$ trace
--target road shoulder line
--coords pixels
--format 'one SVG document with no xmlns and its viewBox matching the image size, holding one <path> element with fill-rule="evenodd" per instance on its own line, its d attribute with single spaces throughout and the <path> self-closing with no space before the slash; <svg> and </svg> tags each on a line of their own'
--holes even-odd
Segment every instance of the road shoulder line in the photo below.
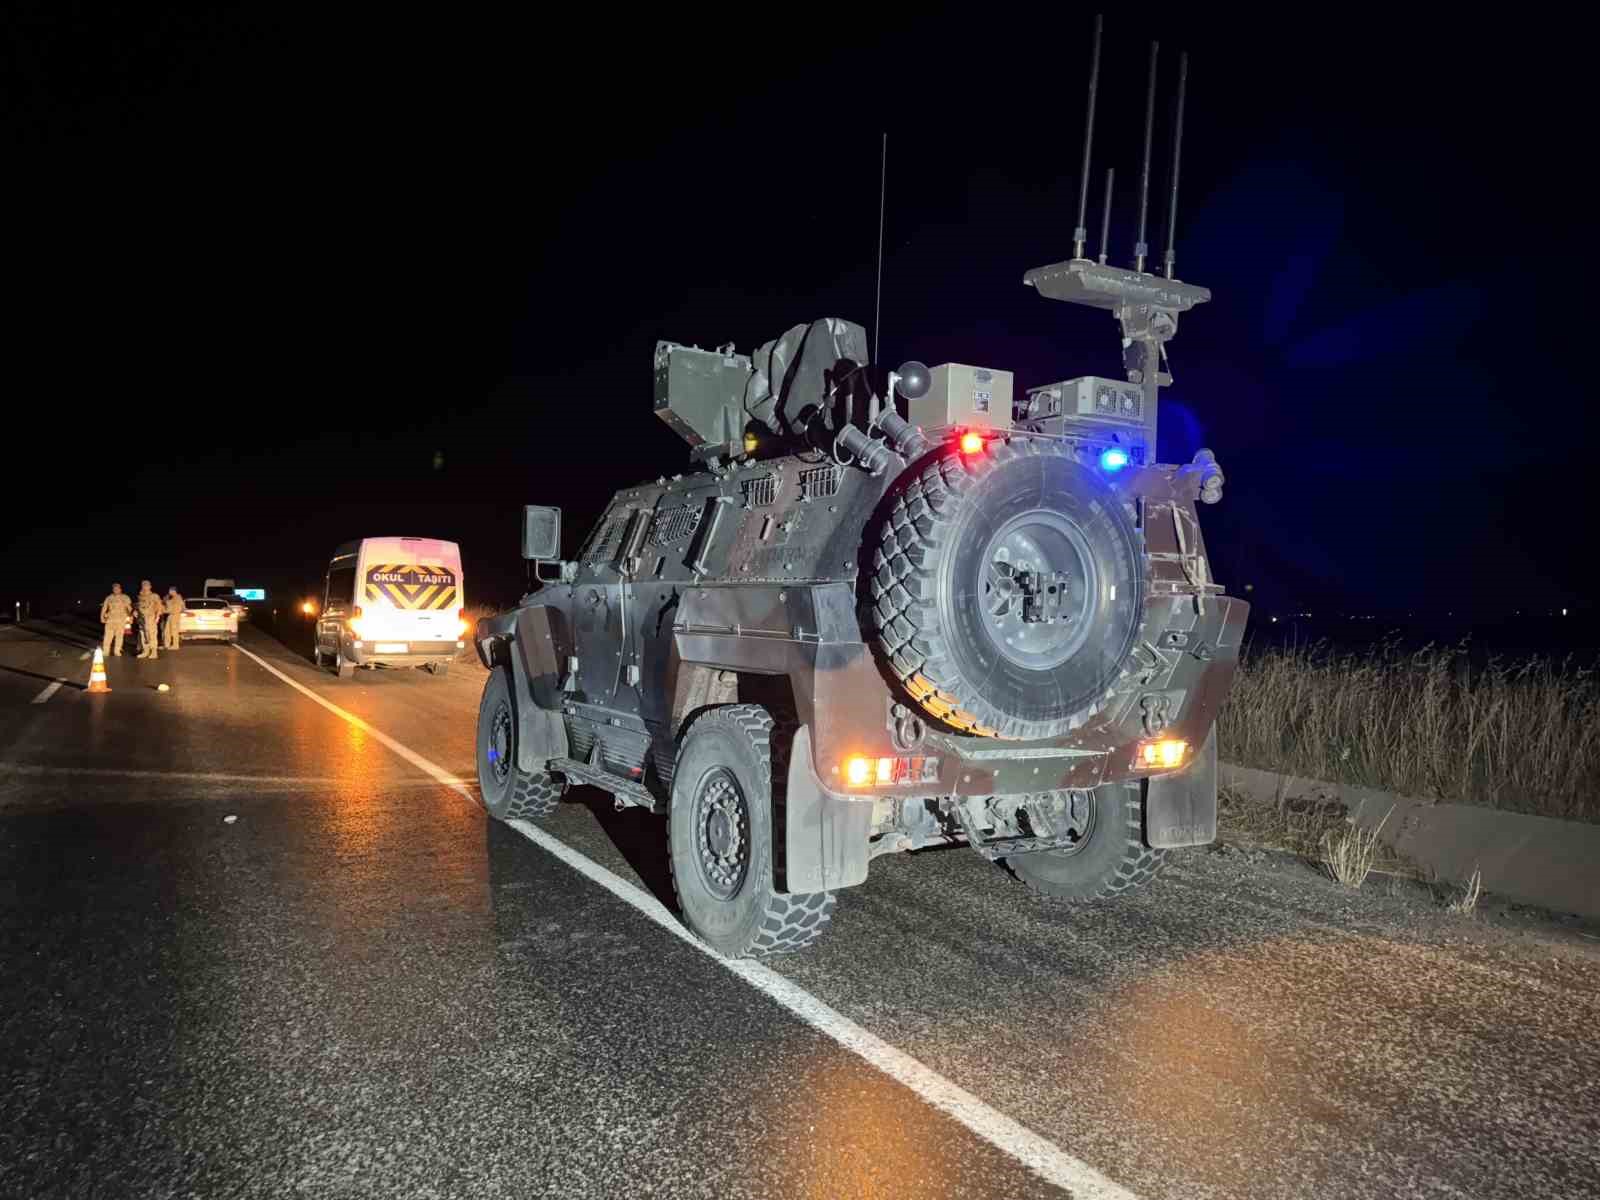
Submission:
<svg viewBox="0 0 1600 1200">
<path fill-rule="evenodd" d="M 1037 1133 L 995 1109 L 909 1055 L 877 1037 L 791 981 L 756 961 L 726 959 L 693 936 L 657 899 L 525 820 L 509 823 L 520 834 L 674 935 L 703 953 L 817 1031 L 918 1095 L 921 1099 L 1050 1182 L 1082 1200 L 1140 1200 L 1136 1195 Z M 481 807 L 478 798 L 458 779 L 419 754 L 275 668 L 259 656 L 234 643 L 234 649 L 295 690 L 371 736 L 441 784 Z"/>
</svg>

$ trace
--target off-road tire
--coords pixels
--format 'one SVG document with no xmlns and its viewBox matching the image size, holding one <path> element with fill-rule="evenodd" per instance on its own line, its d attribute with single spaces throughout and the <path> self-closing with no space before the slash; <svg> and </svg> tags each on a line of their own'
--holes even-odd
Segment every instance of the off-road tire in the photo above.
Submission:
<svg viewBox="0 0 1600 1200">
<path fill-rule="evenodd" d="M 690 929 L 719 952 L 731 958 L 762 957 L 798 950 L 813 943 L 828 925 L 836 902 L 832 892 L 784 894 L 774 886 L 773 719 L 763 706 L 737 703 L 705 709 L 694 718 L 680 740 L 673 776 L 668 826 L 671 875 L 680 910 Z M 748 856 L 737 890 L 725 899 L 713 894 L 696 856 L 701 836 L 695 828 L 696 791 L 716 772 L 735 781 L 748 817 Z"/>
<path fill-rule="evenodd" d="M 1104 481 L 1055 439 L 1004 436 L 988 441 L 982 454 L 962 455 L 952 447 L 933 456 L 898 494 L 880 530 L 869 588 L 878 648 L 910 696 L 936 719 L 959 732 L 1010 739 L 1054 738 L 1084 723 L 1101 707 L 1140 635 L 1143 610 L 1143 561 L 1130 518 Z M 1039 670 L 1005 660 L 984 626 L 981 597 L 971 592 L 985 544 L 1009 519 L 1022 520 L 1035 512 L 1062 521 L 1079 539 L 1100 585 L 1091 589 L 1084 641 L 1062 662 Z"/>
<path fill-rule="evenodd" d="M 491 816 L 504 821 L 520 820 L 541 821 L 554 815 L 568 786 L 565 778 L 544 771 L 528 772 L 517 767 L 516 752 L 517 721 L 508 668 L 501 667 L 491 671 L 481 698 L 476 733 L 476 757 L 480 790 L 485 808 Z M 503 712 L 505 721 L 503 745 L 494 747 L 496 715 Z M 502 753 L 506 756 L 503 771 L 496 767 Z"/>
<path fill-rule="evenodd" d="M 1081 902 L 1105 899 L 1125 894 L 1155 879 L 1165 863 L 1166 851 L 1149 848 L 1143 839 L 1142 790 L 1139 783 L 1105 785 L 1093 792 L 1095 810 L 1088 843 L 1068 854 L 1041 851 L 1009 857 L 1003 863 L 1013 876 L 1034 891 L 1058 900 Z"/>
</svg>

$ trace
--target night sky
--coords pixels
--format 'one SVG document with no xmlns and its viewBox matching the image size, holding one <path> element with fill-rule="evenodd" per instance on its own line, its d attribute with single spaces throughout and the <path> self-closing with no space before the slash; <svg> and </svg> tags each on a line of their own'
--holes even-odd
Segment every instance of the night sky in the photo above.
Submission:
<svg viewBox="0 0 1600 1200">
<path fill-rule="evenodd" d="M 615 487 L 686 468 L 686 449 L 651 413 L 651 351 L 657 338 L 749 349 L 799 322 L 835 314 L 872 326 L 880 133 L 890 135 L 881 361 L 969 362 L 1015 371 L 1017 389 L 1118 367 L 1111 318 L 1040 298 L 1020 283 L 1025 269 L 1070 257 L 1093 7 L 1037 13 L 974 5 L 876 25 L 838 6 L 748 8 L 696 24 L 681 10 L 498 22 L 435 6 L 421 22 L 217 10 L 166 17 L 51 4 L 22 9 L 5 36 L 6 303 L 3 393 L 6 499 L 0 596 L 99 599 L 112 579 L 194 588 L 212 573 L 292 592 L 311 585 L 340 540 L 398 532 L 460 541 L 470 599 L 511 600 L 520 590 L 519 505 L 563 504 L 569 552 Z M 1214 291 L 1169 346 L 1178 381 L 1163 397 L 1162 459 L 1213 448 L 1229 477 L 1223 504 L 1203 513 L 1216 576 L 1268 608 L 1508 610 L 1584 603 L 1591 426 L 1583 297 L 1594 198 L 1580 184 L 1588 100 L 1561 60 L 1561 29 L 1331 9 L 1250 18 L 1139 6 L 1108 11 L 1090 225 L 1098 230 L 1103 168 L 1117 167 L 1112 261 L 1130 258 L 1148 40 L 1161 38 L 1165 68 L 1151 239 L 1157 247 L 1176 50 L 1191 53 L 1177 273 Z"/>
</svg>

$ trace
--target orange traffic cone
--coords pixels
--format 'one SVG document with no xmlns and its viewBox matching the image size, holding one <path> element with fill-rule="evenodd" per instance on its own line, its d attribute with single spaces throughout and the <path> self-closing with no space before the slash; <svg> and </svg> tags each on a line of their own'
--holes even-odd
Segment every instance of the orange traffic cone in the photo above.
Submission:
<svg viewBox="0 0 1600 1200">
<path fill-rule="evenodd" d="M 102 648 L 95 648 L 89 684 L 87 689 L 88 693 L 103 693 L 111 690 L 108 684 Z"/>
</svg>

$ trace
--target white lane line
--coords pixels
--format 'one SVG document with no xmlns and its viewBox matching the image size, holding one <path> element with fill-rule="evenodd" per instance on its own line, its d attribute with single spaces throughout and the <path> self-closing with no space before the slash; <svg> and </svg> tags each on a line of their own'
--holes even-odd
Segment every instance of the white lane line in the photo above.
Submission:
<svg viewBox="0 0 1600 1200">
<path fill-rule="evenodd" d="M 47 685 L 39 694 L 35 696 L 31 702 L 33 704 L 42 704 L 48 701 L 62 686 L 63 681 L 58 680 Z"/>
<path fill-rule="evenodd" d="M 1139 1200 L 1138 1196 L 1035 1132 L 997 1110 L 907 1054 L 874 1035 L 788 979 L 755 961 L 726 959 L 693 936 L 657 899 L 527 821 L 514 821 L 509 824 L 522 835 L 754 987 L 819 1032 L 916 1093 L 922 1099 L 1053 1184 L 1084 1200 Z M 235 649 L 302 694 L 373 737 L 442 784 L 477 805 L 480 801 L 460 781 L 412 750 L 279 671 L 254 654 L 235 644 Z"/>
<path fill-rule="evenodd" d="M 349 786 L 350 780 L 345 777 L 316 777 L 237 774 L 213 772 L 198 772 L 65 766 L 53 764 L 23 763 L 0 761 L 0 775 L 55 776 L 154 780 L 166 782 L 315 788 Z M 391 780 L 374 780 L 374 784 L 388 788 L 411 785 L 435 786 L 436 781 L 411 778 L 400 778 Z"/>
<path fill-rule="evenodd" d="M 757 961 L 725 959 L 687 930 L 658 900 L 530 823 L 520 820 L 509 823 L 528 839 L 644 914 L 664 929 L 698 949 L 818 1031 L 904 1086 L 987 1142 L 1021 1162 L 1045 1180 L 1084 1200 L 1139 1200 L 1135 1194 L 1030 1129 L 997 1110 L 896 1047 L 880 1039 L 798 985 Z"/>
<path fill-rule="evenodd" d="M 478 800 L 467 787 L 465 781 L 450 775 L 431 761 L 424 758 L 355 715 L 334 704 L 275 668 L 254 653 L 234 643 L 232 648 L 254 661 L 269 673 L 323 707 L 365 732 L 426 774 L 477 804 Z"/>
</svg>

